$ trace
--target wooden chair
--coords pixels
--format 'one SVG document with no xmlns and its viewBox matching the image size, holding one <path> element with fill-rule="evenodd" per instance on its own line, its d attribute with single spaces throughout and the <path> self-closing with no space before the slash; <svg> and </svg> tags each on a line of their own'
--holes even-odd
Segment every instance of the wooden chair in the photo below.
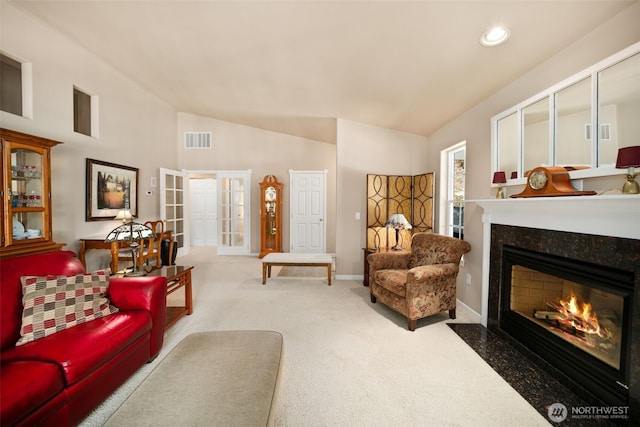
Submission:
<svg viewBox="0 0 640 427">
<path fill-rule="evenodd" d="M 141 252 L 139 264 L 141 266 L 149 263 L 150 260 L 155 260 L 155 266 L 162 266 L 161 255 L 161 245 L 164 238 L 164 222 L 161 220 L 156 220 L 154 221 L 148 221 L 143 224 L 145 225 L 153 230 L 155 234 L 155 238 L 145 239 L 141 244 Z"/>
<path fill-rule="evenodd" d="M 155 260 L 155 266 L 162 266 L 161 255 L 161 243 L 164 237 L 164 222 L 160 220 L 148 221 L 143 224 L 152 229 L 156 236 L 152 238 L 144 239 L 139 242 L 139 247 L 136 256 L 136 262 L 139 268 L 150 263 L 148 261 Z M 129 261 L 133 260 L 129 250 L 119 252 L 118 262 Z"/>
</svg>

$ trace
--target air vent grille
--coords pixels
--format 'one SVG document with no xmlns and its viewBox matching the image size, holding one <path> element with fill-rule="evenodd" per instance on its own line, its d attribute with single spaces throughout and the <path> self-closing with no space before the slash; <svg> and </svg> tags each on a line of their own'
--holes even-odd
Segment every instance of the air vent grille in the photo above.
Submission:
<svg viewBox="0 0 640 427">
<path fill-rule="evenodd" d="M 600 129 L 599 140 L 602 141 L 606 141 L 611 140 L 611 133 L 610 124 L 600 124 L 599 131 Z M 591 133 L 592 131 L 590 124 L 585 124 L 585 140 L 590 141 L 592 137 Z"/>
<path fill-rule="evenodd" d="M 212 149 L 212 143 L 211 132 L 185 132 L 185 149 Z"/>
</svg>

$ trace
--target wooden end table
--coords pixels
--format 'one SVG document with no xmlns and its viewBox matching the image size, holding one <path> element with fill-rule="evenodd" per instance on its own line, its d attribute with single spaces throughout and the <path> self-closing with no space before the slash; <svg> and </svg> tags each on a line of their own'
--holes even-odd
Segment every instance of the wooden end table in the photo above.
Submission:
<svg viewBox="0 0 640 427">
<path fill-rule="evenodd" d="M 166 317 L 164 329 L 165 331 L 175 324 L 181 318 L 186 315 L 191 315 L 193 312 L 192 291 L 191 270 L 195 267 L 191 266 L 171 265 L 173 266 L 167 266 L 144 268 L 147 272 L 147 276 L 159 276 L 166 277 L 167 281 L 167 295 L 172 293 L 181 288 L 184 290 L 184 294 L 185 306 L 166 306 Z M 125 271 L 116 273 L 117 276 L 123 276 Z"/>
</svg>

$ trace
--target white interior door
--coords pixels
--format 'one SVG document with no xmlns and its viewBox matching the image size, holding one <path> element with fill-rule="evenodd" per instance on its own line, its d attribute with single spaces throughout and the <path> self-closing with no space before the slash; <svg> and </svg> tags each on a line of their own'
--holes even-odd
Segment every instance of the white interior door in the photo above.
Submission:
<svg viewBox="0 0 640 427">
<path fill-rule="evenodd" d="M 189 179 L 190 208 L 191 216 L 190 228 L 191 246 L 196 246 L 215 247 L 217 244 L 217 198 L 216 179 L 210 178 L 205 178 L 201 179 Z"/>
<path fill-rule="evenodd" d="M 160 170 L 160 198 L 161 218 L 165 223 L 165 230 L 172 230 L 174 241 L 178 248 L 177 256 L 180 257 L 188 254 L 190 250 L 189 229 L 189 222 L 184 220 L 187 217 L 188 181 L 186 172 L 162 168 Z"/>
<path fill-rule="evenodd" d="M 321 171 L 296 171 L 290 170 L 290 181 L 291 185 L 290 200 L 291 219 L 290 224 L 290 252 L 311 253 L 324 253 L 326 249 L 326 180 L 327 170 Z"/>
<path fill-rule="evenodd" d="M 217 229 L 217 251 L 219 255 L 250 255 L 251 243 L 250 186 L 251 170 L 247 171 L 233 172 L 227 171 L 217 172 L 217 192 L 218 196 L 217 209 L 218 214 Z"/>
</svg>

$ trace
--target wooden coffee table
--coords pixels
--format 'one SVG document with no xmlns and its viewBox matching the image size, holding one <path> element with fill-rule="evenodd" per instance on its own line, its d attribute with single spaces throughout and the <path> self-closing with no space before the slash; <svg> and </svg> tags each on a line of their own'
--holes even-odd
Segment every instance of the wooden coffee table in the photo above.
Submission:
<svg viewBox="0 0 640 427">
<path fill-rule="evenodd" d="M 171 265 L 173 266 L 151 267 L 143 267 L 147 273 L 147 276 L 157 276 L 166 277 L 167 281 L 167 295 L 171 294 L 179 289 L 183 289 L 185 302 L 184 306 L 167 306 L 166 309 L 165 331 L 175 324 L 181 318 L 186 315 L 191 315 L 193 312 L 192 291 L 191 270 L 195 267 L 191 266 Z M 116 273 L 116 276 L 124 275 L 125 271 Z"/>
</svg>

